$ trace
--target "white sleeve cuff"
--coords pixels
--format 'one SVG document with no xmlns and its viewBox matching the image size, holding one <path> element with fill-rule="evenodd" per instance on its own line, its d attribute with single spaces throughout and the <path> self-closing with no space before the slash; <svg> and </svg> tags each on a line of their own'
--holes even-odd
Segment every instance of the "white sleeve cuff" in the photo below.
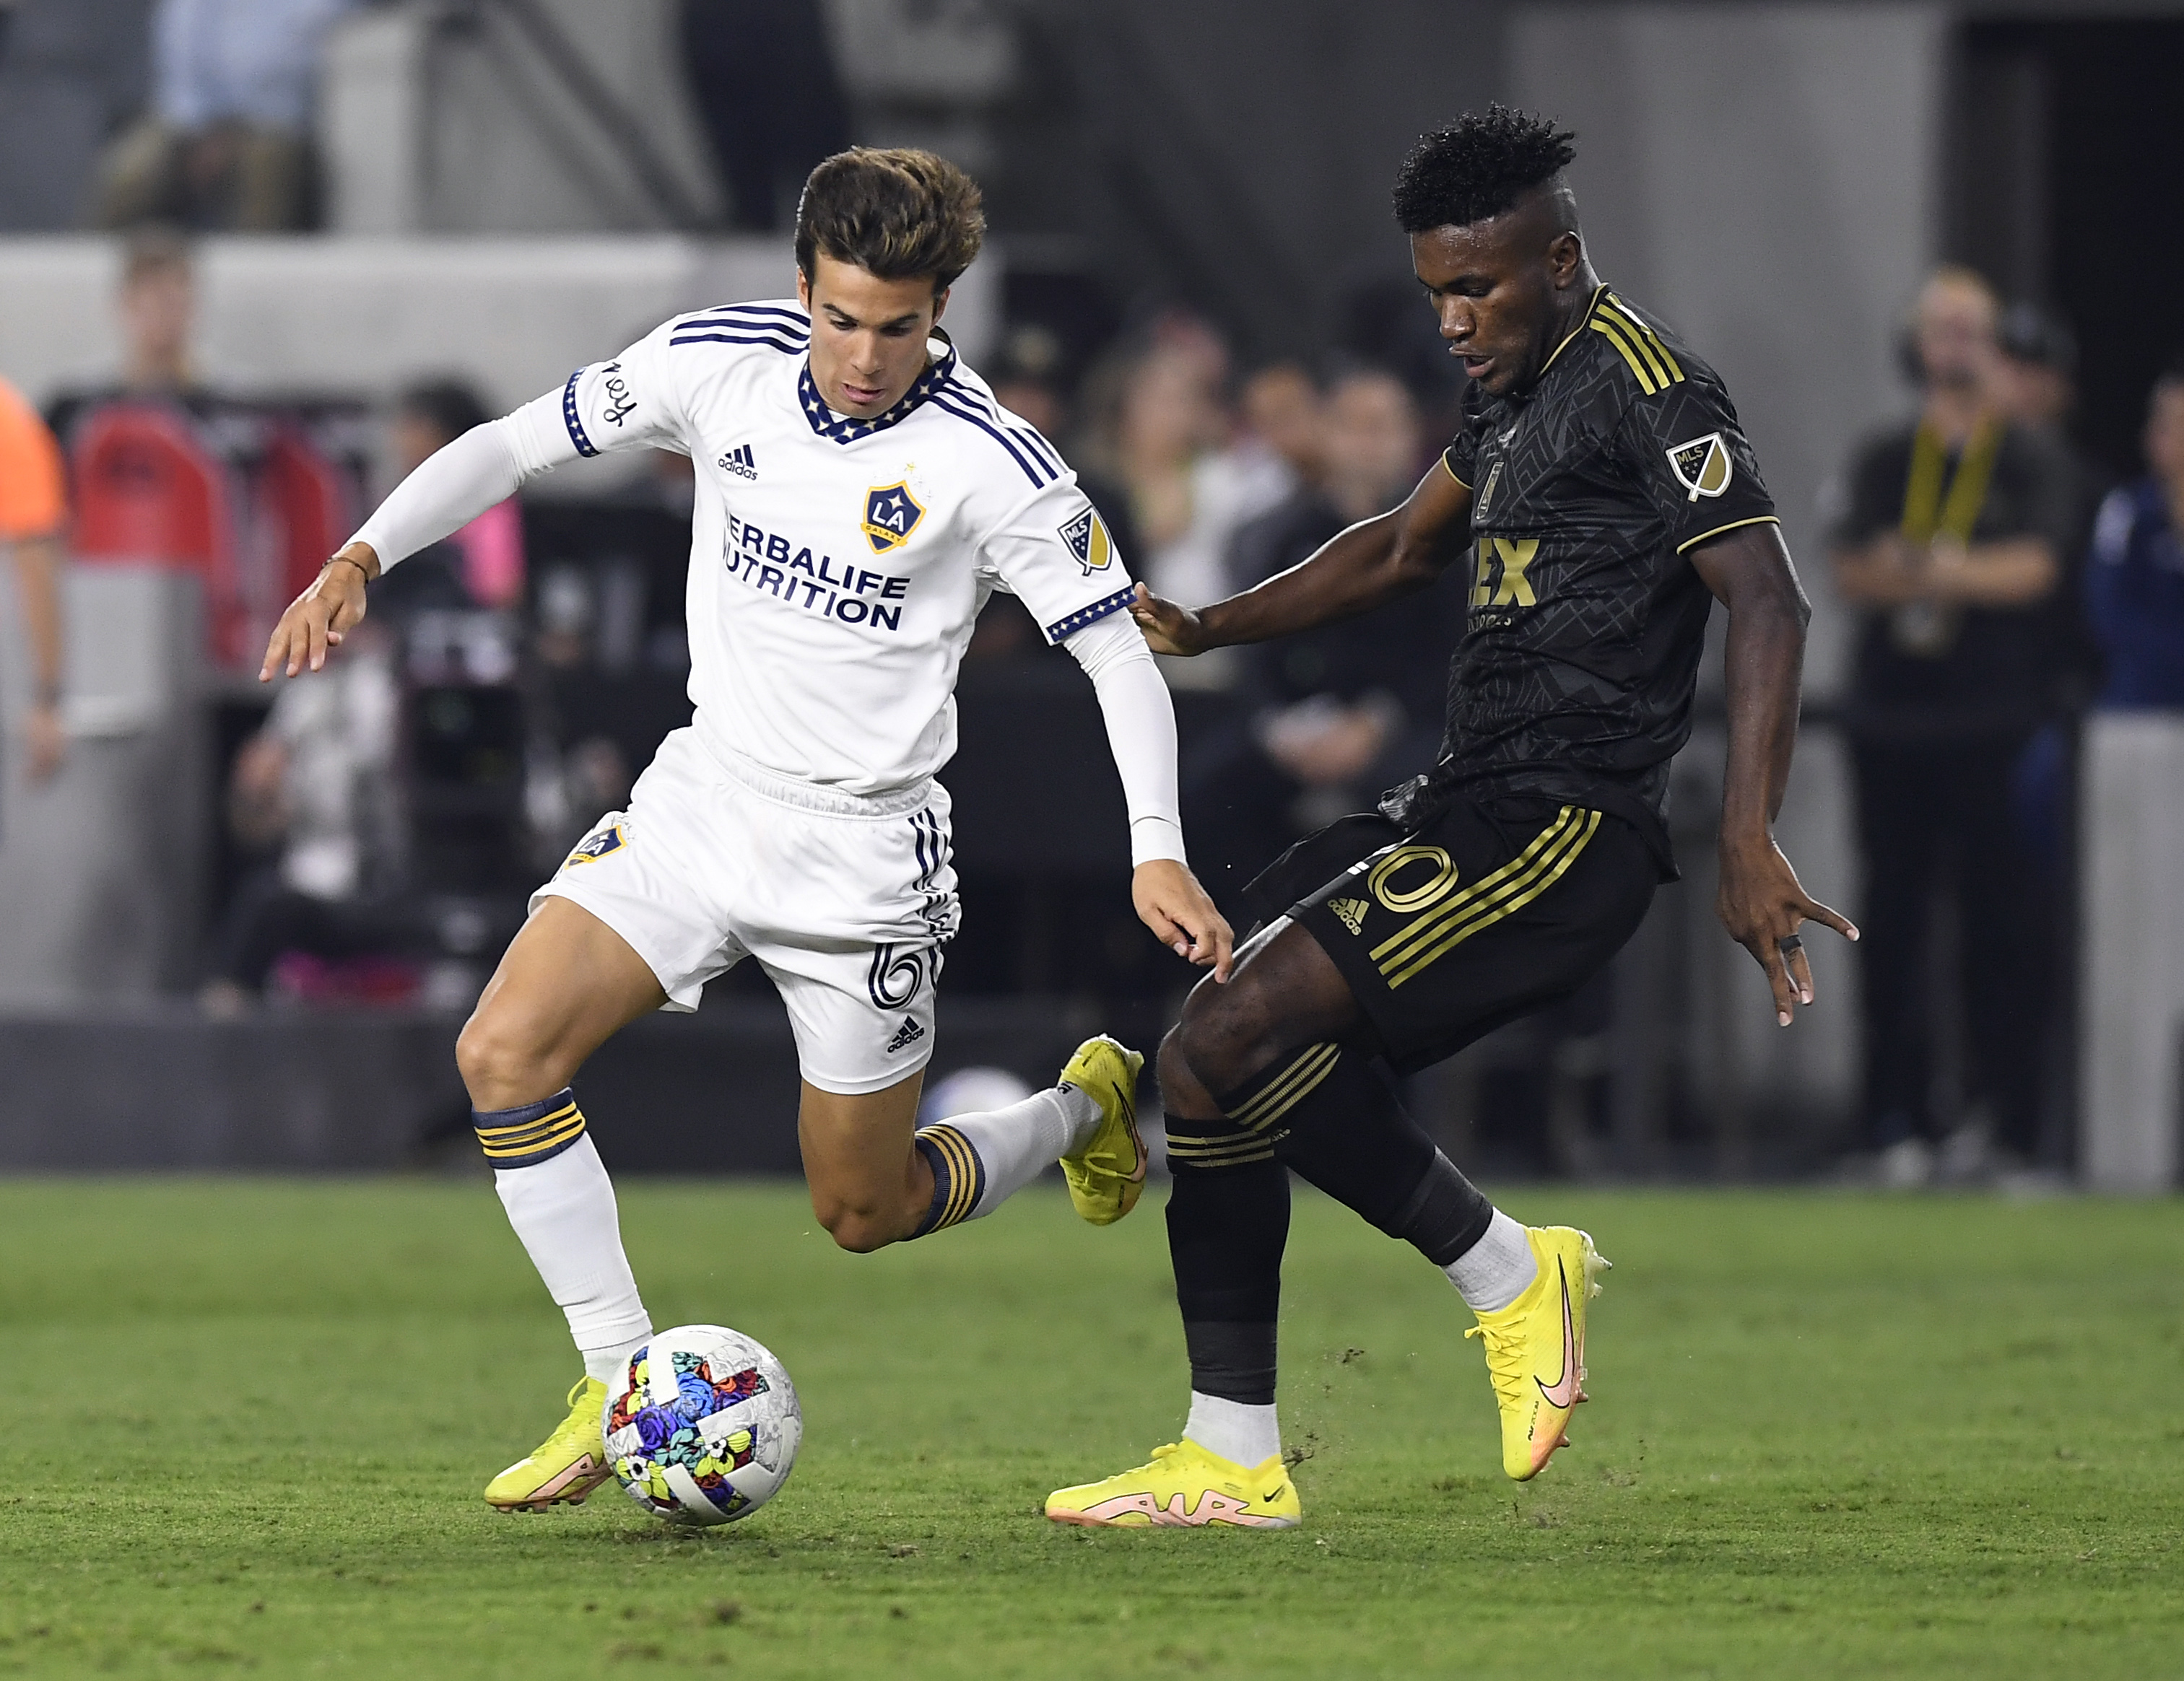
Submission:
<svg viewBox="0 0 2184 1681">
<path fill-rule="evenodd" d="M 370 544 L 383 571 L 431 544 L 443 540 L 515 493 L 522 483 L 576 454 L 560 420 L 558 394 L 549 394 L 500 419 L 473 428 L 435 453 L 398 484 L 350 540 Z"/>
<path fill-rule="evenodd" d="M 1179 812 L 1177 743 L 1173 706 L 1167 687 L 1134 620 L 1117 614 L 1072 633 L 1063 643 L 1093 680 L 1129 815 L 1133 867 L 1157 858 L 1187 863 Z"/>
</svg>

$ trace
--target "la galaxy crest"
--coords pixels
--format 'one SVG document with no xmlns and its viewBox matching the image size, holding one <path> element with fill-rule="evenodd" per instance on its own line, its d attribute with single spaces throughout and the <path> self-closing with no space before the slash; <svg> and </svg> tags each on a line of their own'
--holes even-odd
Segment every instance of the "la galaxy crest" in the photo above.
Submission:
<svg viewBox="0 0 2184 1681">
<path fill-rule="evenodd" d="M 629 843 L 626 832 L 621 822 L 607 822 L 581 841 L 565 860 L 564 868 L 594 862 L 618 852 Z"/>
<path fill-rule="evenodd" d="M 1665 452 L 1674 476 L 1688 493 L 1687 500 L 1695 504 L 1701 497 L 1718 498 L 1726 491 L 1733 476 L 1733 465 L 1721 433 L 1716 431 L 1672 447 Z"/>
<path fill-rule="evenodd" d="M 1109 567 L 1113 557 L 1113 545 L 1106 527 L 1095 509 L 1088 505 L 1078 516 L 1059 530 L 1060 536 L 1087 576 Z"/>
<path fill-rule="evenodd" d="M 903 481 L 868 490 L 861 527 L 875 554 L 886 554 L 905 545 L 926 512 Z"/>
</svg>

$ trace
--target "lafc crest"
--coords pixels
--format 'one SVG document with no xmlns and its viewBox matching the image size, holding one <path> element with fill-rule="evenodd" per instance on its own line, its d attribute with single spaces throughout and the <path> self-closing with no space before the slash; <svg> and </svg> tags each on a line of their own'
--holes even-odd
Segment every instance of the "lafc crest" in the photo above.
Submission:
<svg viewBox="0 0 2184 1681">
<path fill-rule="evenodd" d="M 887 554 L 905 544 L 926 511 L 908 490 L 905 481 L 868 490 L 861 528 L 874 554 Z"/>
<path fill-rule="evenodd" d="M 1688 493 L 1687 500 L 1694 503 L 1702 497 L 1716 498 L 1724 493 L 1733 477 L 1733 464 L 1720 432 L 1715 432 L 1671 447 L 1665 452 L 1674 474 Z"/>
<path fill-rule="evenodd" d="M 1113 547 L 1106 529 L 1095 509 L 1088 506 L 1080 515 L 1060 529 L 1059 534 L 1087 576 L 1109 567 L 1113 557 Z"/>
<path fill-rule="evenodd" d="M 1502 472 L 1503 463 L 1497 459 L 1493 465 L 1479 490 L 1474 511 L 1474 519 L 1483 520 L 1487 517 Z"/>
</svg>

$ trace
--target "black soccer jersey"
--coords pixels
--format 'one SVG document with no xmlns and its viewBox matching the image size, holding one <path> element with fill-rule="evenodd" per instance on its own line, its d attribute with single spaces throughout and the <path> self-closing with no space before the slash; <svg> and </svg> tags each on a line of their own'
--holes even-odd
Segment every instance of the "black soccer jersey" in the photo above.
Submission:
<svg viewBox="0 0 2184 1681">
<path fill-rule="evenodd" d="M 1711 595 L 1685 554 L 1712 536 L 1776 516 L 1723 382 L 1678 340 L 1602 287 L 1578 329 L 1556 349 L 1528 392 L 1496 398 L 1471 386 L 1462 428 L 1445 456 L 1449 471 L 1474 492 L 1468 619 L 1451 665 L 1444 746 L 1425 788 L 1542 793 L 1624 816 L 1639 826 L 1669 869 L 1664 818 L 1669 761 L 1685 742 Z"/>
</svg>

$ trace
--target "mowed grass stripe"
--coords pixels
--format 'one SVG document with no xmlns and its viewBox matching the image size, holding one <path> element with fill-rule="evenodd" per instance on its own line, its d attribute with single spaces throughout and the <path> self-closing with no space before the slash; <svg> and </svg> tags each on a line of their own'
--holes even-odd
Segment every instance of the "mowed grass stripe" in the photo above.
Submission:
<svg viewBox="0 0 2184 1681">
<path fill-rule="evenodd" d="M 1300 1194 L 1285 1280 L 1283 1404 L 1307 1521 L 1289 1535 L 1060 1531 L 1031 1515 L 1048 1488 L 1134 1464 L 1179 1428 L 1185 1381 L 1158 1218 L 1087 1228 L 1046 1188 L 939 1238 L 862 1259 L 835 1252 L 794 1186 L 626 1184 L 624 1226 L 659 1321 L 722 1318 L 765 1339 L 789 1362 L 807 1409 L 805 1458 L 782 1497 L 744 1525 L 678 1539 L 609 1490 L 582 1509 L 507 1518 L 484 1509 L 477 1489 L 553 1423 L 573 1361 L 483 1178 L 472 1182 L 14 1182 L 0 1200 L 0 1674 L 221 1673 L 560 1678 L 727 1665 L 779 1675 L 1529 1675 L 1566 1667 L 1596 1675 L 2158 1674 L 2183 1635 L 2184 1446 L 2175 1205 L 1529 1190 L 1507 1199 L 1514 1213 L 1585 1223 L 1617 1266 L 1595 1311 L 1589 1405 L 1549 1473 L 1520 1489 L 1499 1476 L 1490 1391 L 1458 1303 L 1430 1266 L 1315 1194 Z"/>
</svg>

